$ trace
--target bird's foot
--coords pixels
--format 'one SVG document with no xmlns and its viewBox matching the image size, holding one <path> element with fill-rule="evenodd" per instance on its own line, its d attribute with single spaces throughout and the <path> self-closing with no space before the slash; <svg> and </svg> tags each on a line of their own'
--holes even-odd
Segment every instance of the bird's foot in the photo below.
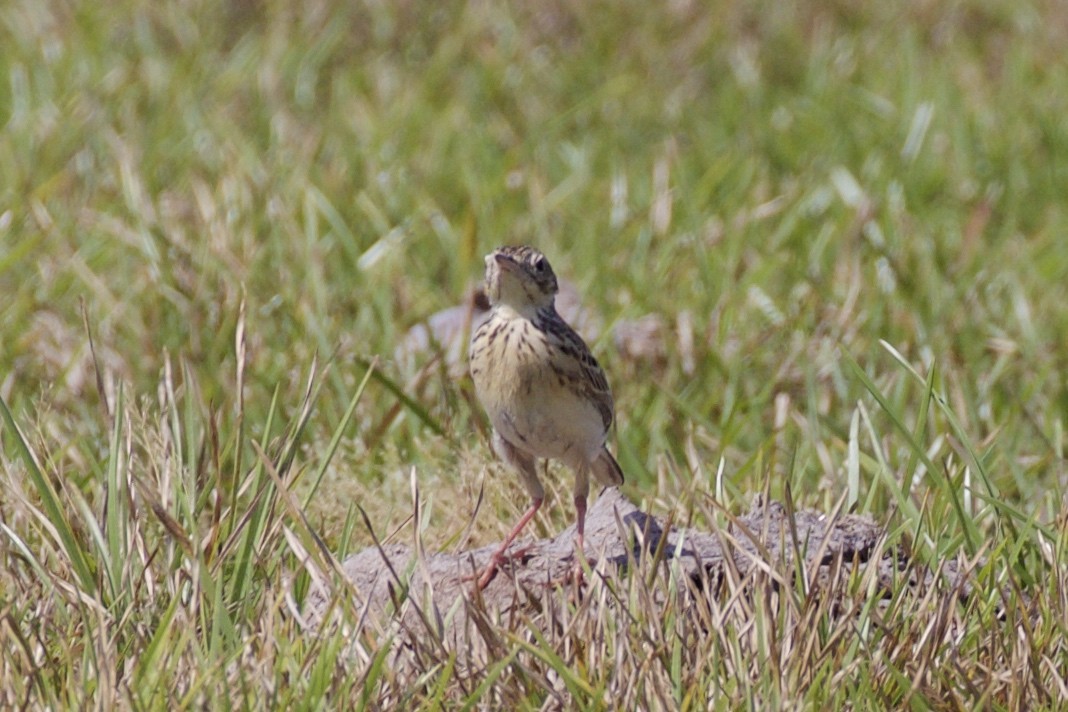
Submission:
<svg viewBox="0 0 1068 712">
<path fill-rule="evenodd" d="M 581 544 L 577 541 L 575 551 L 572 556 L 573 562 L 569 569 L 563 575 L 549 581 L 552 588 L 562 588 L 573 587 L 576 593 L 582 590 L 585 580 L 585 572 L 592 569 L 596 562 L 587 558 Z"/>
<path fill-rule="evenodd" d="M 508 551 L 495 552 L 486 567 L 477 578 L 477 585 L 477 590 L 483 590 L 496 575 L 501 566 L 509 566 L 513 564 L 524 565 L 532 556 L 531 552 L 532 546 L 524 546 Z M 475 581 L 476 577 L 473 575 L 464 577 L 463 581 Z"/>
</svg>

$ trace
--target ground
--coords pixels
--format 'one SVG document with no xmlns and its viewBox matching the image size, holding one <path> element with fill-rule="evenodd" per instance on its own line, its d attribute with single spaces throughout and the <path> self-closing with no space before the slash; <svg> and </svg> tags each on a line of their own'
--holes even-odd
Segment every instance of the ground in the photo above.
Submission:
<svg viewBox="0 0 1068 712">
<path fill-rule="evenodd" d="M 365 706 L 402 701 L 409 707 L 614 707 L 621 699 L 663 707 L 1057 707 L 1067 704 L 1065 464 L 1068 180 L 1068 12 L 1054 2 L 757 3 L 365 2 L 255 0 L 93 3 L 15 0 L 0 8 L 0 610 L 0 707 Z M 383 541 L 445 552 L 497 542 L 527 504 L 517 479 L 495 462 L 458 346 L 454 362 L 402 347 L 431 315 L 470 300 L 490 248 L 519 241 L 536 244 L 577 291 L 587 337 L 613 388 L 618 419 L 609 442 L 628 478 L 623 493 L 647 511 L 707 530 L 746 510 L 758 492 L 787 506 L 870 516 L 927 568 L 955 562 L 976 574 L 974 596 L 906 585 L 877 598 L 861 576 L 840 592 L 845 607 L 819 605 L 805 577 L 787 569 L 722 588 L 701 627 L 676 607 L 679 581 L 666 569 L 594 594 L 626 603 L 627 620 L 606 622 L 591 604 L 556 598 L 576 624 L 546 639 L 530 619 L 492 620 L 496 663 L 470 666 L 459 649 L 427 650 L 415 679 L 391 665 L 397 630 L 362 626 L 355 597 L 337 603 L 346 626 L 309 638 L 300 611 L 316 576 L 331 577 L 331 560 Z M 573 519 L 568 472 L 550 468 L 547 501 L 530 534 L 552 537 Z"/>
</svg>

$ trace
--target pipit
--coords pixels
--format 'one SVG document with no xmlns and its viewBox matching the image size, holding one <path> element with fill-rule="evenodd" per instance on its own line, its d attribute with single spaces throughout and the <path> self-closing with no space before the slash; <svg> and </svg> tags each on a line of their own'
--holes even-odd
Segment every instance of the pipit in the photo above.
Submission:
<svg viewBox="0 0 1068 712">
<path fill-rule="evenodd" d="M 486 291 L 491 307 L 490 315 L 473 334 L 470 347 L 470 369 L 477 395 L 493 424 L 492 446 L 499 457 L 517 471 L 533 502 L 493 556 L 478 582 L 479 589 L 487 585 L 504 559 L 507 549 L 544 503 L 544 490 L 536 472 L 536 459 L 559 459 L 575 472 L 574 502 L 577 511 L 575 544 L 580 556 L 584 555 L 584 528 L 590 473 L 598 483 L 608 486 L 619 485 L 625 480 L 619 465 L 604 445 L 614 414 L 613 399 L 604 373 L 580 336 L 560 317 L 554 305 L 558 282 L 546 257 L 536 249 L 524 246 L 499 248 L 486 256 Z"/>
</svg>

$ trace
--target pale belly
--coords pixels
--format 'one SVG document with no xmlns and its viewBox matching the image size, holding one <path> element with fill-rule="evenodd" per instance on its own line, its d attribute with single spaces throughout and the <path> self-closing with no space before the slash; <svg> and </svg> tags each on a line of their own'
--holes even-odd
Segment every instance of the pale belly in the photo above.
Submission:
<svg viewBox="0 0 1068 712">
<path fill-rule="evenodd" d="M 587 464 L 597 457 L 605 442 L 606 434 L 602 417 L 595 405 L 559 379 L 546 362 L 532 350 L 527 350 L 506 359 L 487 350 L 472 359 L 471 370 L 477 394 L 496 430 L 512 444 L 536 457 L 560 459 L 569 464 L 583 462 Z"/>
<path fill-rule="evenodd" d="M 579 461 L 592 462 L 603 447 L 606 436 L 599 412 L 590 404 L 558 389 L 552 389 L 501 404 L 490 413 L 494 428 L 508 441 L 539 458 L 556 458 L 566 462 Z"/>
</svg>

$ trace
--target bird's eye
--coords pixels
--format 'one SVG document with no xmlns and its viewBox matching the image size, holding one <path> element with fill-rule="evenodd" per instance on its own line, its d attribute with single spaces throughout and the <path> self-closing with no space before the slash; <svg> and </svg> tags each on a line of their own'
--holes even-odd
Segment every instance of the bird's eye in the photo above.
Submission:
<svg viewBox="0 0 1068 712">
<path fill-rule="evenodd" d="M 535 261 L 534 266 L 535 270 L 540 273 L 545 271 L 547 262 L 544 257 L 540 257 Z"/>
</svg>

